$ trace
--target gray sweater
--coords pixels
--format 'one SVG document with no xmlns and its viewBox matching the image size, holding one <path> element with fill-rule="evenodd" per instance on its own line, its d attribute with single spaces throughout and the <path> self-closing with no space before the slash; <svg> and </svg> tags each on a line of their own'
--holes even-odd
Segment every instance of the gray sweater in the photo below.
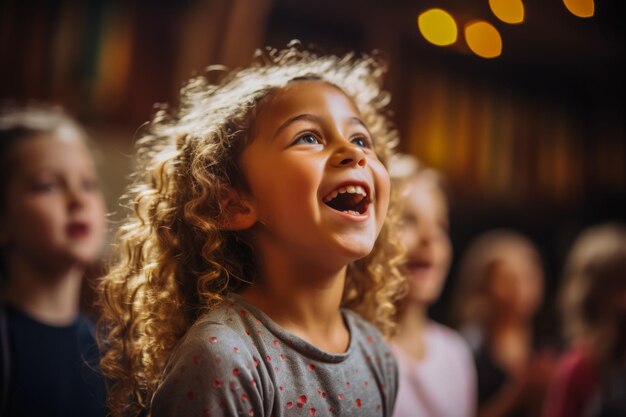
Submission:
<svg viewBox="0 0 626 417">
<path fill-rule="evenodd" d="M 340 354 L 328 353 L 286 331 L 238 295 L 233 294 L 222 306 L 199 319 L 189 330 L 172 354 L 152 403 L 152 417 L 260 416 L 265 417 L 312 416 L 391 416 L 396 396 L 398 374 L 396 361 L 377 330 L 353 311 L 345 309 L 341 311 L 351 336 L 347 352 Z"/>
</svg>

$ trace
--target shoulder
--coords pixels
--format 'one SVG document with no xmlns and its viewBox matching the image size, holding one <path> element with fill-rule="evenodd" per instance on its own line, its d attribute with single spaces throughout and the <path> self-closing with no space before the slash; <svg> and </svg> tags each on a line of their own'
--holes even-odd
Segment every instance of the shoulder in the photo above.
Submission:
<svg viewBox="0 0 626 417">
<path fill-rule="evenodd" d="M 239 328 L 240 323 L 235 320 L 228 324 L 214 321 L 215 315 L 211 314 L 203 317 L 190 328 L 172 354 L 152 402 L 153 416 L 200 415 L 205 411 L 219 415 L 231 415 L 228 410 L 259 410 L 263 408 L 263 399 L 268 393 L 267 376 L 263 374 L 260 363 L 258 350 Z"/>
<path fill-rule="evenodd" d="M 598 385 L 597 375 L 593 368 L 585 351 L 577 347 L 572 347 L 560 358 L 550 382 L 545 403 L 545 415 L 558 416 L 580 415 L 589 405 L 597 391 Z"/>
<path fill-rule="evenodd" d="M 184 361 L 198 365 L 199 361 L 219 365 L 235 364 L 241 362 L 250 362 L 258 353 L 255 347 L 245 335 L 245 331 L 241 327 L 239 322 L 229 323 L 217 322 L 212 314 L 201 318 L 190 328 L 172 354 L 169 365 L 173 365 L 177 362 Z"/>
<path fill-rule="evenodd" d="M 246 336 L 244 318 L 234 312 L 232 308 L 223 305 L 202 316 L 192 325 L 172 352 L 164 373 L 165 379 L 176 373 L 182 375 L 191 369 L 198 369 L 205 375 L 209 375 L 220 380 L 233 373 L 234 369 L 246 369 L 255 368 L 259 354 L 258 349 L 250 338 Z"/>
<path fill-rule="evenodd" d="M 470 345 L 464 337 L 460 333 L 453 329 L 440 323 L 431 320 L 425 330 L 424 337 L 429 345 L 433 346 L 440 351 L 445 352 L 445 355 L 449 355 L 462 356 L 471 359 L 473 355 Z"/>
<path fill-rule="evenodd" d="M 99 367 L 99 363 L 100 355 L 96 337 L 96 331 L 93 322 L 83 315 L 80 314 L 76 322 L 76 338 L 78 345 L 78 349 L 85 361 L 90 367 L 95 368 Z"/>
<path fill-rule="evenodd" d="M 582 381 L 595 381 L 596 377 L 596 373 L 589 356 L 585 350 L 577 347 L 573 347 L 566 351 L 557 362 L 556 373 L 557 378 L 567 381 L 575 382 Z"/>
<path fill-rule="evenodd" d="M 442 324 L 432 321 L 429 325 L 429 331 L 427 332 L 427 336 L 435 339 L 446 346 L 456 350 L 466 352 L 470 355 L 471 351 L 470 346 L 460 333 L 453 329 Z"/>
<path fill-rule="evenodd" d="M 94 339 L 95 341 L 95 326 L 93 322 L 88 318 L 80 313 L 76 321 L 76 325 L 77 331 L 81 336 Z"/>
<path fill-rule="evenodd" d="M 476 372 L 476 367 L 473 353 L 469 345 L 460 333 L 446 326 L 431 320 L 424 335 L 426 345 L 430 351 L 426 356 L 425 360 L 454 370 L 457 375 L 466 375 L 472 379 Z"/>
</svg>

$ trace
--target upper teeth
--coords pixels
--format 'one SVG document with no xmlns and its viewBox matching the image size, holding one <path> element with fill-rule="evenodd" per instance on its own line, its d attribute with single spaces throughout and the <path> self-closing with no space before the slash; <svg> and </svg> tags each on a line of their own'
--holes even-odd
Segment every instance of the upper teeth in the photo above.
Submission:
<svg viewBox="0 0 626 417">
<path fill-rule="evenodd" d="M 324 202 L 328 202 L 336 198 L 338 194 L 348 193 L 361 195 L 365 197 L 368 195 L 365 190 L 362 186 L 358 185 L 350 185 L 345 187 L 341 187 L 335 190 L 326 196 L 323 200 Z"/>
</svg>

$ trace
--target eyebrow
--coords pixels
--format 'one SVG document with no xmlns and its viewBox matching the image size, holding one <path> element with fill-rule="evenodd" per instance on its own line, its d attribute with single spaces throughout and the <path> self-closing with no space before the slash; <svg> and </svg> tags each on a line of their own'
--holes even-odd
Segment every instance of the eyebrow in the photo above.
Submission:
<svg viewBox="0 0 626 417">
<path fill-rule="evenodd" d="M 293 123 L 302 120 L 306 121 L 310 121 L 318 124 L 322 124 L 322 121 L 320 117 L 314 114 L 304 113 L 305 114 L 300 114 L 290 118 L 281 124 L 276 131 L 273 138 L 276 138 L 280 133 L 283 130 Z M 349 124 L 357 124 L 363 127 L 367 131 L 369 136 L 373 136 L 365 124 L 360 118 L 354 116 L 349 118 Z"/>
</svg>

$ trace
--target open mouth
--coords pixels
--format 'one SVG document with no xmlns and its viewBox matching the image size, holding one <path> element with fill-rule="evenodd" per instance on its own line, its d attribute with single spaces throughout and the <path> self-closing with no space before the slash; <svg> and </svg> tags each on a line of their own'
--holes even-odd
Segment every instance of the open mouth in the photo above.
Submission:
<svg viewBox="0 0 626 417">
<path fill-rule="evenodd" d="M 368 207 L 371 202 L 367 189 L 360 185 L 349 185 L 339 187 L 323 198 L 323 202 L 328 206 L 335 210 L 353 215 L 362 215 L 367 212 Z"/>
</svg>

